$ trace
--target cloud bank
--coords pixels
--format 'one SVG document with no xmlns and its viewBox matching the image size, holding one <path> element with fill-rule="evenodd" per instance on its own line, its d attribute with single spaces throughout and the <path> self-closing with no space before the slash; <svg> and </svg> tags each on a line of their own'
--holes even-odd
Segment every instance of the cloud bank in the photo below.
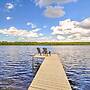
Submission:
<svg viewBox="0 0 90 90">
<path fill-rule="evenodd" d="M 9 29 L 2 29 L 0 30 L 0 34 L 8 35 L 15 36 L 26 37 L 30 38 L 31 37 L 35 38 L 38 37 L 43 36 L 43 34 L 37 32 L 41 29 L 38 28 L 30 31 L 24 30 L 20 30 L 22 29 L 18 30 L 18 29 L 14 27 L 10 27 Z"/>
<path fill-rule="evenodd" d="M 51 29 L 52 31 L 49 36 L 45 36 L 47 35 L 41 33 L 41 28 L 33 28 L 32 30 L 28 30 L 18 29 L 14 27 L 11 27 L 7 29 L 0 29 L 0 34 L 5 35 L 8 37 L 8 36 L 15 37 L 19 37 L 20 40 L 27 41 L 42 41 L 40 42 L 49 41 L 54 41 L 52 42 L 59 41 L 90 41 L 90 18 L 87 18 L 81 21 L 74 21 L 70 19 L 67 19 L 63 21 L 59 21 L 59 25 L 55 26 L 52 26 Z M 47 27 L 45 26 L 44 26 L 45 28 Z M 29 25 L 31 25 L 30 23 Z"/>
<path fill-rule="evenodd" d="M 63 41 L 90 41 L 90 18 L 88 18 L 80 22 L 76 21 L 73 21 L 69 19 L 63 20 L 65 21 L 60 21 L 58 26 L 55 26 L 51 27 L 52 32 L 53 30 L 52 35 L 55 35 L 58 40 Z"/>
</svg>

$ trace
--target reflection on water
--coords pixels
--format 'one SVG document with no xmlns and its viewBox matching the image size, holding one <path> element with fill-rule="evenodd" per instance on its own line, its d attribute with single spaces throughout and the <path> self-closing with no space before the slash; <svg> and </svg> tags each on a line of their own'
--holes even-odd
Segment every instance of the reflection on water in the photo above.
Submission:
<svg viewBox="0 0 90 90">
<path fill-rule="evenodd" d="M 18 46 L 20 47 L 16 46 L 1 46 L 0 49 L 0 90 L 27 90 L 28 87 L 32 80 L 34 76 L 32 66 L 32 59 L 31 55 L 35 52 L 34 51 L 36 52 L 33 47 L 26 47 L 20 46 L 22 47 Z M 36 63 L 35 59 L 34 62 L 35 63 Z"/>
<path fill-rule="evenodd" d="M 73 90 L 90 90 L 90 46 L 56 46 L 58 47 L 54 47 L 55 53 L 56 51 L 59 55 L 61 59 L 62 57 L 62 62 L 64 65 L 66 72 L 66 73 L 73 88 Z"/>
<path fill-rule="evenodd" d="M 32 80 L 34 76 L 32 68 L 32 59 L 31 54 L 32 56 L 35 52 L 36 54 L 36 46 L 1 46 L 0 49 L 0 90 L 27 90 L 28 87 Z M 57 52 L 60 57 L 61 59 L 62 57 L 62 62 L 65 68 L 67 76 L 68 76 L 70 82 L 73 89 L 74 90 L 90 90 L 90 46 L 56 46 L 50 47 L 52 46 L 45 46 L 54 52 Z M 38 63 L 36 59 L 34 61 Z M 41 63 L 42 61 L 41 59 L 41 61 L 39 60 Z"/>
</svg>

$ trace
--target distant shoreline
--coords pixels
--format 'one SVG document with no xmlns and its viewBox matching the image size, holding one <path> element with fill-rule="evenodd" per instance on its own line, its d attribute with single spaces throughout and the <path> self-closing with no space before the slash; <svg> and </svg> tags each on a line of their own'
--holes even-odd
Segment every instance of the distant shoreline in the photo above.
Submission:
<svg viewBox="0 0 90 90">
<path fill-rule="evenodd" d="M 0 42 L 0 46 L 5 45 L 90 45 L 90 42 L 8 42 L 2 41 L 4 42 Z"/>
</svg>

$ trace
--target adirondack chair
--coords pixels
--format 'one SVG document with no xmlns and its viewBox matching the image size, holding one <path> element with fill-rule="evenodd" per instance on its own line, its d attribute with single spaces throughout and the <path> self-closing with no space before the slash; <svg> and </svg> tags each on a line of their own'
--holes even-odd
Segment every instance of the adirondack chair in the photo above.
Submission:
<svg viewBox="0 0 90 90">
<path fill-rule="evenodd" d="M 41 52 L 40 48 L 37 48 L 38 54 L 42 55 L 41 54 Z"/>
<path fill-rule="evenodd" d="M 43 52 L 42 50 L 43 55 L 48 55 L 48 51 L 47 48 L 43 48 Z"/>
</svg>

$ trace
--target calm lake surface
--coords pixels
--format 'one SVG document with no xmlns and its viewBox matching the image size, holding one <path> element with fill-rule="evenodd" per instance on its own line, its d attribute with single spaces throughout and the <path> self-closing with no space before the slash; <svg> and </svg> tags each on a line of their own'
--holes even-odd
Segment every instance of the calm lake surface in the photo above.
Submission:
<svg viewBox="0 0 90 90">
<path fill-rule="evenodd" d="M 32 65 L 32 57 L 31 55 L 35 54 L 37 52 L 36 49 L 37 46 L 0 46 L 0 90 L 27 90 L 27 89 L 31 82 L 34 76 Z M 90 46 L 44 46 L 46 47 L 54 53 L 57 53 L 62 61 L 63 64 L 67 75 L 73 89 L 74 90 L 90 90 Z M 40 48 L 45 47 L 43 46 L 39 46 Z M 41 60 L 38 61 L 40 63 L 43 61 Z M 34 60 L 36 64 L 37 60 L 36 60 Z"/>
</svg>

